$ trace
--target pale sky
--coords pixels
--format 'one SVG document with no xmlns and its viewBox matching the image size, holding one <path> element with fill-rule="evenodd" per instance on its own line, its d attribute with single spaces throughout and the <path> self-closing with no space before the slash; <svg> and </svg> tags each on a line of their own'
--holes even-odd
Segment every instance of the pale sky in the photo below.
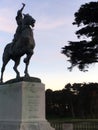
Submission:
<svg viewBox="0 0 98 130">
<path fill-rule="evenodd" d="M 44 82 L 46 89 L 58 90 L 63 89 L 66 84 L 69 83 L 74 83 L 93 82 L 97 82 L 98 80 L 97 74 L 98 72 L 98 64 L 92 65 L 90 67 L 88 72 L 81 72 L 76 68 L 75 67 L 71 73 L 67 68 L 70 64 L 67 60 L 67 58 L 62 54 L 61 53 L 61 48 L 66 45 L 68 41 L 72 41 L 77 40 L 77 36 L 76 38 L 75 32 L 78 28 L 77 27 L 72 25 L 72 23 L 74 20 L 74 13 L 78 10 L 81 5 L 81 4 L 85 4 L 87 2 L 92 2 L 89 0 L 0 0 L 0 53 L 1 51 L 0 58 L 0 69 L 2 65 L 2 54 L 6 45 L 12 41 L 15 30 L 17 26 L 16 24 L 15 17 L 17 13 L 18 12 L 16 11 L 22 7 L 21 3 L 25 3 L 26 5 L 24 10 L 23 13 L 28 13 L 33 16 L 36 21 L 34 29 L 34 36 L 36 44 L 35 51 L 34 49 L 34 54 L 31 59 L 29 67 L 29 72 L 30 76 L 40 78 L 43 84 Z M 13 70 L 14 61 L 10 61 L 6 67 L 4 74 L 4 81 L 14 78 L 15 78 L 16 74 Z M 25 66 L 23 62 L 23 57 L 19 66 L 18 69 L 20 72 L 21 76 L 25 75 L 24 74 L 24 68 Z"/>
</svg>

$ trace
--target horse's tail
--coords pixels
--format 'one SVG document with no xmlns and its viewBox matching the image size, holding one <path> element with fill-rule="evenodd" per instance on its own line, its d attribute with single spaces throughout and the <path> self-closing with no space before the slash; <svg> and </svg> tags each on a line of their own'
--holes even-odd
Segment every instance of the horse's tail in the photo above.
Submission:
<svg viewBox="0 0 98 130">
<path fill-rule="evenodd" d="M 10 43 L 6 45 L 4 49 L 3 55 L 2 59 L 4 63 L 6 59 L 7 60 L 9 56 L 10 58 L 11 47 L 11 43 Z"/>
</svg>

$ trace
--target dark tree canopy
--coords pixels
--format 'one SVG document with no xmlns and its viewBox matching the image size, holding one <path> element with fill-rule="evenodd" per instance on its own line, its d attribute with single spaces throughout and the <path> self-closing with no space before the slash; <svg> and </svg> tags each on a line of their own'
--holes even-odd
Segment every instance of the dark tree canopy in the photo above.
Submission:
<svg viewBox="0 0 98 130">
<path fill-rule="evenodd" d="M 54 119 L 67 118 L 78 118 L 89 119 L 98 118 L 98 83 L 77 83 L 71 84 L 69 83 L 65 85 L 64 89 L 60 90 L 53 91 L 49 89 L 45 91 L 46 103 L 46 117 L 51 119 L 56 118 Z"/>
<path fill-rule="evenodd" d="M 72 70 L 73 67 L 76 66 L 82 71 L 85 71 L 87 67 L 91 64 L 98 62 L 98 2 L 89 2 L 91 3 L 87 3 L 83 5 L 82 4 L 78 11 L 74 14 L 75 18 L 73 24 L 74 25 L 78 25 L 76 26 L 80 29 L 78 30 L 77 30 L 75 34 L 76 34 L 78 39 L 85 36 L 85 40 L 71 41 L 68 42 L 68 45 L 65 45 L 62 49 L 62 54 L 66 55 L 68 58 L 68 60 L 71 64 L 71 66 L 67 69 Z"/>
</svg>

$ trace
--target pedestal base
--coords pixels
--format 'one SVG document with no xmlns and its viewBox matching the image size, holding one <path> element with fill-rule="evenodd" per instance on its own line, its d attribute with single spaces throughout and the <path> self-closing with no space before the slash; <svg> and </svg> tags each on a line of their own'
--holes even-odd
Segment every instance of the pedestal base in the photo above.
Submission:
<svg viewBox="0 0 98 130">
<path fill-rule="evenodd" d="M 43 83 L 39 82 L 35 82 L 21 81 L 22 82 L 13 83 L 9 83 L 0 85 L 0 130 L 54 130 L 50 125 L 45 118 L 45 86 Z"/>
<path fill-rule="evenodd" d="M 43 121 L 29 122 L 21 122 L 23 123 L 17 122 L 13 122 L 9 121 L 11 122 L 0 122 L 0 130 L 54 130 L 54 127 L 53 129 L 47 121 Z"/>
</svg>

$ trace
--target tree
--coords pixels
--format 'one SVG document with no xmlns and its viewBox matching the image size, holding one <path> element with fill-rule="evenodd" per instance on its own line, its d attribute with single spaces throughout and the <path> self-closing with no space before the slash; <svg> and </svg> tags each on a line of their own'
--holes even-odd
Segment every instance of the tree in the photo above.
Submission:
<svg viewBox="0 0 98 130">
<path fill-rule="evenodd" d="M 45 93 L 45 98 L 46 104 L 45 102 L 46 106 L 46 114 L 47 112 L 46 116 L 48 116 L 51 115 L 49 116 L 53 115 L 53 104 L 54 106 L 53 101 L 53 91 L 51 89 L 47 89 Z"/>
<path fill-rule="evenodd" d="M 70 118 L 98 118 L 98 83 L 87 83 L 89 84 L 83 83 L 77 83 L 71 84 L 69 83 L 65 85 L 64 89 L 60 90 L 52 91 L 51 89 L 47 89 L 45 94 L 46 98 L 46 116 L 48 119 L 51 118 L 61 118 L 65 117 Z"/>
<path fill-rule="evenodd" d="M 80 29 L 76 31 L 77 39 L 78 37 L 79 41 L 69 41 L 67 46 L 66 44 L 62 49 L 62 51 L 61 53 L 67 56 L 68 60 L 71 64 L 71 66 L 67 68 L 70 70 L 71 70 L 76 66 L 82 71 L 86 71 L 86 67 L 87 69 L 91 63 L 92 64 L 98 62 L 98 2 L 89 2 L 91 3 L 87 3 L 83 5 L 82 4 L 78 11 L 74 14 L 75 18 L 73 24 L 74 25 L 78 25 L 76 26 Z M 85 35 L 85 40 L 80 40 L 81 37 L 84 37 Z"/>
</svg>

